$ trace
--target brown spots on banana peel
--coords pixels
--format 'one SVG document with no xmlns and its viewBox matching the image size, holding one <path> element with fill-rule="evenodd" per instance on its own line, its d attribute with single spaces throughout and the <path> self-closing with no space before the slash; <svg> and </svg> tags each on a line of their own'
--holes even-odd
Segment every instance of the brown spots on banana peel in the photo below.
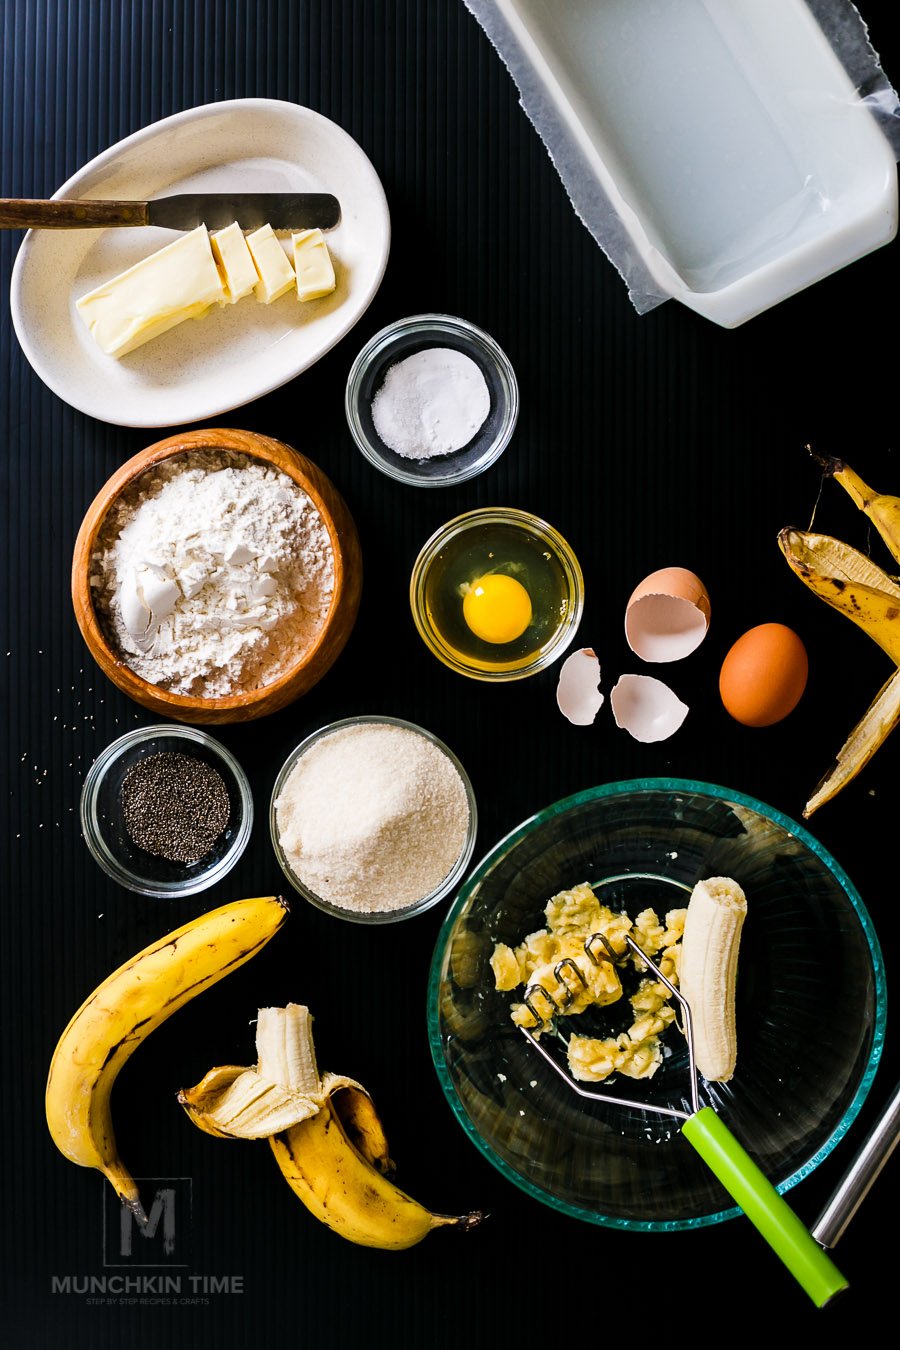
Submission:
<svg viewBox="0 0 900 1350">
<path fill-rule="evenodd" d="M 288 911 L 282 900 L 270 895 L 235 902 L 200 915 L 147 947 L 110 974 L 85 1000 L 61 1035 L 52 1056 L 45 1093 L 45 1114 L 51 1138 L 65 1157 L 77 1165 L 96 1168 L 109 1180 L 122 1200 L 140 1217 L 140 1205 L 136 1184 L 117 1154 L 110 1104 L 116 1076 L 135 1048 L 162 1022 L 195 995 L 253 956 L 282 926 Z M 246 945 L 235 955 L 233 946 L 243 938 Z M 230 928 L 238 923 L 237 937 Z"/>
<path fill-rule="evenodd" d="M 900 720 L 900 591 L 897 579 L 856 549 L 832 537 L 786 528 L 778 533 L 778 545 L 790 567 L 811 591 L 854 622 L 890 656 L 896 668 L 844 742 L 827 773 L 819 780 L 802 813 L 805 820 L 839 793 L 862 770 Z M 835 479 L 877 530 L 895 559 L 900 562 L 900 497 L 880 495 L 870 488 L 844 460 L 815 454 L 809 446 L 805 447 L 822 468 L 826 477 Z"/>
</svg>

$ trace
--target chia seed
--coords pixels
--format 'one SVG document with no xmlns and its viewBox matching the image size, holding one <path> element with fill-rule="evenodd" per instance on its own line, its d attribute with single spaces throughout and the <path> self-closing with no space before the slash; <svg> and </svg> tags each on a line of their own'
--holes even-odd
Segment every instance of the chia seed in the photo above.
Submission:
<svg viewBox="0 0 900 1350">
<path fill-rule="evenodd" d="M 230 801 L 225 781 L 213 766 L 184 753 L 162 752 L 141 758 L 128 770 L 122 783 L 121 796 L 125 829 L 132 842 L 149 854 L 172 862 L 190 864 L 198 861 L 209 853 L 227 826 L 230 815 Z"/>
</svg>

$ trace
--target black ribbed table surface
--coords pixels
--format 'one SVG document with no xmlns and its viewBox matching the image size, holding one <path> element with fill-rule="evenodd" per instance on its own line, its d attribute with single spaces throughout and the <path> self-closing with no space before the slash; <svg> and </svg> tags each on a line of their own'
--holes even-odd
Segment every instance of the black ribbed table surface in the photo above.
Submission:
<svg viewBox="0 0 900 1350">
<path fill-rule="evenodd" d="M 190 1275 L 241 1277 L 243 1293 L 214 1292 L 192 1307 L 105 1303 L 54 1291 L 54 1277 L 102 1275 L 104 1181 L 62 1159 L 46 1131 L 42 1096 L 51 1052 L 71 1012 L 109 971 L 162 933 L 215 904 L 284 887 L 266 830 L 269 793 L 284 756 L 303 736 L 334 718 L 373 711 L 423 723 L 454 749 L 472 776 L 480 815 L 476 857 L 531 813 L 576 790 L 617 779 L 669 775 L 728 785 L 799 819 L 807 795 L 890 669 L 869 638 L 819 604 L 789 572 L 774 542 L 781 526 L 807 527 L 820 486 L 805 443 L 846 459 L 883 492 L 900 492 L 895 321 L 899 245 L 883 249 L 730 333 L 671 303 L 638 318 L 620 279 L 579 222 L 500 61 L 460 0 L 2 0 L 2 195 L 46 197 L 93 155 L 154 120 L 204 102 L 253 95 L 294 101 L 330 117 L 360 142 L 382 179 L 392 214 L 393 248 L 382 288 L 359 324 L 311 370 L 269 396 L 211 422 L 267 433 L 304 451 L 336 482 L 358 523 L 366 566 L 362 610 L 347 649 L 320 686 L 286 710 L 252 725 L 215 731 L 248 770 L 258 809 L 252 840 L 237 868 L 214 889 L 180 902 L 145 900 L 108 882 L 88 854 L 77 823 L 80 785 L 95 755 L 125 729 L 155 720 L 112 688 L 91 661 L 73 619 L 68 575 L 75 536 L 87 504 L 122 460 L 165 433 L 110 426 L 73 411 L 42 385 L 18 348 L 5 302 L 0 337 L 3 532 L 0 653 L 3 688 L 2 1038 L 4 1343 L 17 1347 L 266 1346 L 283 1334 L 298 1349 L 355 1336 L 416 1346 L 587 1346 L 602 1338 L 686 1344 L 697 1338 L 865 1328 L 891 1298 L 894 1160 L 834 1253 L 852 1288 L 819 1315 L 745 1220 L 677 1235 L 619 1234 L 555 1214 L 504 1180 L 464 1137 L 438 1087 L 425 1035 L 425 979 L 444 908 L 377 931 L 339 922 L 296 902 L 287 930 L 263 954 L 155 1031 L 130 1062 L 116 1087 L 114 1114 L 122 1152 L 136 1176 L 192 1179 Z M 436 662 L 414 632 L 406 598 L 417 549 L 440 523 L 468 508 L 495 503 L 535 510 L 567 535 L 586 572 L 586 602 L 579 640 L 599 651 L 607 694 L 619 671 L 640 669 L 623 640 L 624 603 L 638 579 L 670 562 L 694 569 L 710 587 L 714 619 L 704 646 L 664 675 L 691 709 L 673 740 L 644 747 L 616 729 L 608 710 L 590 730 L 568 726 L 555 707 L 556 671 L 496 688 L 457 677 Z M 214 1143 L 189 1125 L 172 1094 L 217 1063 L 250 1061 L 256 1007 L 292 1000 L 311 1006 L 322 1064 L 365 1081 L 382 1108 L 403 1187 L 438 1211 L 484 1208 L 490 1218 L 467 1237 L 438 1233 L 402 1255 L 355 1248 L 315 1222 L 277 1177 L 263 1145 Z M 343 384 L 359 346 L 391 319 L 428 310 L 461 315 L 491 332 L 513 361 L 523 396 L 514 441 L 493 470 L 459 488 L 424 492 L 385 479 L 356 450 L 343 417 Z M 900 741 L 895 737 L 810 827 L 855 882 L 876 924 L 895 992 L 898 925 L 896 843 Z M 797 628 L 811 655 L 808 692 L 791 718 L 767 731 L 747 731 L 728 718 L 716 693 L 720 662 L 744 629 L 772 619 Z M 899 1060 L 890 1016 L 885 1058 L 849 1136 L 788 1198 L 811 1225 L 892 1088 Z M 889 560 L 836 485 L 824 485 L 816 525 Z M 900 79 L 900 39 L 885 0 L 862 6 L 888 74 Z M 0 233 L 4 295 L 21 235 Z"/>
</svg>

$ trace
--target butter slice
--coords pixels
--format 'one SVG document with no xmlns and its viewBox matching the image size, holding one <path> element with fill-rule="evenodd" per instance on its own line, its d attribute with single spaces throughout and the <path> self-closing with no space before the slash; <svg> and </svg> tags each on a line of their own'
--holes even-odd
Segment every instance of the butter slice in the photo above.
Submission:
<svg viewBox="0 0 900 1350">
<path fill-rule="evenodd" d="M 224 289 L 213 256 L 206 227 L 201 225 L 80 298 L 75 305 L 104 354 L 119 358 L 189 318 L 200 318 L 214 304 L 224 299 Z"/>
<path fill-rule="evenodd" d="M 255 264 L 239 224 L 235 222 L 211 236 L 211 247 L 223 283 L 226 303 L 233 304 L 253 291 L 259 279 Z"/>
<path fill-rule="evenodd" d="M 319 227 L 292 234 L 293 261 L 296 274 L 298 299 L 307 301 L 323 297 L 335 290 L 335 273 L 325 238 Z"/>
<path fill-rule="evenodd" d="M 246 236 L 246 241 L 258 273 L 258 280 L 254 288 L 257 299 L 266 304 L 273 302 L 291 288 L 295 281 L 294 270 L 271 226 L 267 224 Z"/>
</svg>

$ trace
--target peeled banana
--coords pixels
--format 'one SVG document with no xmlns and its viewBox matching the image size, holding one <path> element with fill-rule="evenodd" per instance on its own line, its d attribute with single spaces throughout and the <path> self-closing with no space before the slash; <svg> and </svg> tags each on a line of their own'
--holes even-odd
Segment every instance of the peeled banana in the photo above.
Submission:
<svg viewBox="0 0 900 1350">
<path fill-rule="evenodd" d="M 740 936 L 747 909 L 747 900 L 739 884 L 729 877 L 714 877 L 700 881 L 694 886 L 688 906 L 681 949 L 680 972 L 680 989 L 690 1009 L 696 1067 L 708 1081 L 726 1082 L 733 1076 L 737 1055 L 735 997 Z"/>
<path fill-rule="evenodd" d="M 853 621 L 889 655 L 896 668 L 900 668 L 900 583 L 858 550 L 830 536 L 784 528 L 778 536 L 778 544 L 790 567 L 810 590 Z M 834 762 L 812 793 L 803 812 L 805 819 L 830 800 L 861 771 L 900 720 L 900 680 L 895 669 L 839 751 Z M 875 493 L 843 460 L 815 456 L 828 475 L 835 479 L 873 523 L 895 559 L 900 563 L 900 498 Z"/>
<path fill-rule="evenodd" d="M 286 903 L 272 896 L 238 901 L 202 915 L 158 940 L 122 965 L 95 990 L 69 1022 L 57 1045 L 50 1066 L 45 1099 L 47 1123 L 53 1140 L 64 1155 L 78 1165 L 97 1168 L 110 1180 L 123 1202 L 143 1217 L 137 1185 L 118 1155 L 110 1108 L 110 1094 L 120 1069 L 143 1040 L 180 1007 L 256 954 L 280 928 L 289 914 Z"/>
<path fill-rule="evenodd" d="M 393 1170 L 384 1129 L 369 1094 L 356 1081 L 334 1074 L 320 1075 L 316 1062 L 309 1009 L 291 1003 L 286 1007 L 260 1009 L 257 1024 L 257 1066 L 247 1069 L 231 1066 L 211 1070 L 196 1087 L 179 1092 L 179 1099 L 196 1125 L 209 1133 L 228 1138 L 267 1138 L 284 1178 L 309 1210 L 336 1233 L 355 1244 L 390 1250 L 403 1250 L 421 1241 L 434 1228 L 451 1225 L 465 1230 L 480 1222 L 481 1215 L 448 1216 L 433 1214 L 387 1179 Z"/>
</svg>

